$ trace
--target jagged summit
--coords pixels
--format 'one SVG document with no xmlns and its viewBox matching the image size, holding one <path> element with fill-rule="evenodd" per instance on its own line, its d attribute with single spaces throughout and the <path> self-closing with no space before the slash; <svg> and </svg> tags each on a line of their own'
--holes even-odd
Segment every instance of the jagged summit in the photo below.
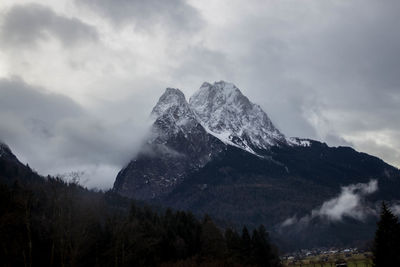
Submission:
<svg viewBox="0 0 400 267">
<path fill-rule="evenodd" d="M 254 104 L 245 96 L 241 92 L 234 84 L 223 81 L 220 81 L 213 84 L 206 82 L 193 94 L 188 103 L 184 95 L 179 89 L 171 88 L 167 88 L 153 109 L 151 114 L 155 122 L 153 126 L 153 132 L 158 139 L 165 139 L 182 132 L 184 136 L 192 135 L 194 128 L 197 132 L 203 130 L 217 138 L 226 144 L 238 147 L 252 153 L 257 154 L 262 151 L 268 150 L 272 146 L 287 144 L 294 145 L 294 143 L 289 141 L 273 124 L 268 116 L 259 105 Z"/>
<path fill-rule="evenodd" d="M 221 157 L 223 151 L 230 151 L 233 146 L 261 157 L 270 158 L 271 147 L 282 145 L 299 145 L 294 142 L 290 142 L 276 129 L 267 115 L 258 105 L 252 103 L 234 84 L 221 81 L 213 84 L 204 83 L 196 93 L 187 101 L 184 94 L 178 89 L 172 88 L 167 88 L 158 101 L 151 113 L 153 121 L 150 134 L 139 155 L 130 162 L 118 175 L 114 185 L 115 189 L 122 194 L 142 199 L 152 199 L 168 194 L 192 173 L 202 168 L 215 159 Z M 235 151 L 241 151 L 234 148 Z"/>
<path fill-rule="evenodd" d="M 153 109 L 151 114 L 154 120 L 151 130 L 151 134 L 139 155 L 134 159 L 123 169 L 119 173 L 114 184 L 114 188 L 123 195 L 130 196 L 141 199 L 152 199 L 167 194 L 183 181 L 185 177 L 195 170 L 201 168 L 211 160 L 223 150 L 225 146 L 221 141 L 206 132 L 187 102 L 184 95 L 179 89 L 167 88 Z"/>
<path fill-rule="evenodd" d="M 185 95 L 179 89 L 173 88 L 166 88 L 165 92 L 162 94 L 153 110 L 152 111 L 152 116 L 158 117 L 167 112 L 171 113 L 175 112 L 180 109 L 189 109 L 188 104 L 185 98 Z M 180 114 L 175 114 L 178 115 Z"/>
<path fill-rule="evenodd" d="M 200 124 L 185 98 L 185 96 L 179 89 L 167 88 L 163 95 L 160 98 L 156 105 L 153 109 L 151 115 L 154 119 L 154 123 L 152 129 L 154 138 L 159 142 L 164 143 L 173 135 L 181 134 L 186 137 L 195 130 L 199 131 L 203 130 Z"/>
<path fill-rule="evenodd" d="M 275 127 L 267 115 L 260 106 L 253 103 L 245 96 L 241 92 L 234 84 L 222 81 L 211 84 L 207 82 L 203 83 L 199 90 L 194 93 L 189 102 L 189 105 L 206 130 L 224 142 L 231 145 L 237 146 L 250 152 L 266 149 L 272 146 L 281 144 L 286 142 L 285 136 Z"/>
</svg>

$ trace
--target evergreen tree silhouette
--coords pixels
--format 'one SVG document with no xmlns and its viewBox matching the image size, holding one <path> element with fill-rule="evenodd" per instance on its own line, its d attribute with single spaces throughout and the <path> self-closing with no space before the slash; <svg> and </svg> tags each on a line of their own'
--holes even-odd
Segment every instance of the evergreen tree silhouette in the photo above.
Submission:
<svg viewBox="0 0 400 267">
<path fill-rule="evenodd" d="M 377 224 L 377 229 L 375 234 L 374 245 L 373 243 L 374 266 L 377 267 L 400 266 L 400 226 L 397 218 L 390 210 L 384 202 L 382 202 L 381 212 L 379 221 Z"/>
</svg>

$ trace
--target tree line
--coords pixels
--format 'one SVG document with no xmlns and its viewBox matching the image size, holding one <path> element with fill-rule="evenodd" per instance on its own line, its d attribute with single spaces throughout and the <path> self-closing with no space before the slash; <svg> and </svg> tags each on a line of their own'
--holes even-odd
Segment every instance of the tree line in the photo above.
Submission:
<svg viewBox="0 0 400 267">
<path fill-rule="evenodd" d="M 377 228 L 374 239 L 372 251 L 374 256 L 373 261 L 375 267 L 400 266 L 400 225 L 398 217 L 394 215 L 392 211 L 388 208 L 386 203 L 382 202 L 381 212 L 380 215 L 380 219 L 377 224 Z"/>
<path fill-rule="evenodd" d="M 239 232 L 233 229 L 220 230 L 209 216 L 199 219 L 189 212 L 157 209 L 124 198 L 110 191 L 104 193 L 87 190 L 75 183 L 68 183 L 58 178 L 47 177 L 40 180 L 31 179 L 27 182 L 0 183 L 0 260 L 3 266 L 172 266 L 281 266 L 277 250 L 271 243 L 266 229 L 262 226 L 250 231 L 245 227 Z"/>
</svg>

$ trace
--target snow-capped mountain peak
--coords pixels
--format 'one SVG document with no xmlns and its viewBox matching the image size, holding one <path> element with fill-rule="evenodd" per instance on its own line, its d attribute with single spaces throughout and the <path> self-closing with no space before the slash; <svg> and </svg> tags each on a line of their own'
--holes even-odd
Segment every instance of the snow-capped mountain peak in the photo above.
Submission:
<svg viewBox="0 0 400 267">
<path fill-rule="evenodd" d="M 207 131 L 226 143 L 237 146 L 253 153 L 258 150 L 268 149 L 269 147 L 287 142 L 284 136 L 273 124 L 266 113 L 262 110 L 260 106 L 253 103 L 245 96 L 241 92 L 234 84 L 222 81 L 212 84 L 205 82 L 196 93 L 190 98 L 189 105 L 203 126 Z"/>
<path fill-rule="evenodd" d="M 185 96 L 179 89 L 171 88 L 167 88 L 152 111 L 151 116 L 154 120 L 153 128 L 154 138 L 159 141 L 164 142 L 169 136 L 181 133 L 185 136 L 191 133 L 194 128 L 198 128 L 199 124 L 196 117 L 185 98 Z"/>
<path fill-rule="evenodd" d="M 152 116 L 157 117 L 169 112 L 170 113 L 176 112 L 178 110 L 183 110 L 190 109 L 183 93 L 179 89 L 173 88 L 166 88 L 165 92 L 160 97 L 158 102 L 152 111 Z"/>
<path fill-rule="evenodd" d="M 296 145 L 292 142 L 289 142 L 285 137 L 273 124 L 266 113 L 262 109 L 259 105 L 252 103 L 234 84 L 223 81 L 219 81 L 212 84 L 206 82 L 193 94 L 188 103 L 184 95 L 179 89 L 167 88 L 152 111 L 152 116 L 155 120 L 153 130 L 155 134 L 153 141 L 164 143 L 173 135 L 182 134 L 185 138 L 195 133 L 206 132 L 216 137 L 226 144 L 238 147 L 254 154 L 258 154 L 262 151 L 267 150 L 272 146 L 283 144 L 287 144 Z"/>
</svg>

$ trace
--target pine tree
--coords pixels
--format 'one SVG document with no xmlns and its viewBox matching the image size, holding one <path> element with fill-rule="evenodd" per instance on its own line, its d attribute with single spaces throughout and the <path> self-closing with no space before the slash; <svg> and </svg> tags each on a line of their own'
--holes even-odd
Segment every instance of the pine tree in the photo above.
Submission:
<svg viewBox="0 0 400 267">
<path fill-rule="evenodd" d="M 229 252 L 229 257 L 231 257 L 234 261 L 238 261 L 240 260 L 241 244 L 241 238 L 239 234 L 235 231 L 230 228 L 226 229 L 224 237 L 225 237 L 226 244 Z"/>
<path fill-rule="evenodd" d="M 279 256 L 278 258 L 278 253 L 275 248 L 271 246 L 267 231 L 263 225 L 260 225 L 258 229 L 253 229 L 252 242 L 252 263 L 258 266 L 268 266 L 272 267 L 281 266 Z"/>
<path fill-rule="evenodd" d="M 400 266 L 400 225 L 397 218 L 383 202 L 382 205 L 380 217 L 380 220 L 377 224 L 377 228 L 373 245 L 374 265 L 376 267 Z"/>
<path fill-rule="evenodd" d="M 250 262 L 251 252 L 252 246 L 251 242 L 251 238 L 248 230 L 246 226 L 244 226 L 242 230 L 241 241 L 241 254 L 242 262 L 246 264 Z"/>
<path fill-rule="evenodd" d="M 222 259 L 226 252 L 226 244 L 223 236 L 221 232 L 213 222 L 209 216 L 205 215 L 203 222 L 201 226 L 201 252 L 202 256 L 211 259 Z"/>
</svg>

